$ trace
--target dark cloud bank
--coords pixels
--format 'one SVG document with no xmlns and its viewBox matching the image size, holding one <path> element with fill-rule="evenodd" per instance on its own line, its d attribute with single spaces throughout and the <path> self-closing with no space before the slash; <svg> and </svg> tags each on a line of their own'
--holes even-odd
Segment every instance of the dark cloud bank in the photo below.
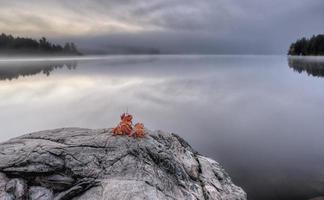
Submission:
<svg viewBox="0 0 324 200">
<path fill-rule="evenodd" d="M 240 54 L 282 54 L 286 53 L 288 47 L 296 38 L 324 32 L 323 20 L 324 18 L 324 1 L 320 0 L 305 1 L 297 0 L 251 0 L 247 1 L 229 0 L 211 0 L 195 1 L 191 0 L 167 1 L 155 0 L 148 3 L 141 0 L 129 0 L 124 2 L 118 1 L 108 1 L 110 2 L 97 1 L 93 2 L 90 8 L 93 12 L 104 13 L 110 13 L 111 17 L 126 23 L 138 25 L 143 27 L 143 30 L 137 32 L 119 31 L 111 33 L 94 33 L 81 36 L 75 39 L 83 49 L 103 49 L 116 46 L 127 46 L 152 47 L 160 49 L 163 53 L 201 53 Z M 70 5 L 76 12 L 86 9 L 84 3 L 82 8 L 74 7 L 74 5 Z"/>
<path fill-rule="evenodd" d="M 54 2 L 48 0 L 40 1 L 32 0 L 27 2 L 15 1 L 1 1 L 3 11 L 0 15 L 0 25 L 2 29 L 12 31 L 18 34 L 37 35 L 47 35 L 52 39 L 58 41 L 71 40 L 79 44 L 81 48 L 89 51 L 98 52 L 114 47 L 134 47 L 156 48 L 165 53 L 203 53 L 240 54 L 281 54 L 286 53 L 289 44 L 300 37 L 323 33 L 324 5 L 324 0 L 250 0 L 246 1 L 236 0 L 153 0 L 149 1 L 141 0 L 93 0 L 67 1 L 59 0 Z M 9 15 L 12 8 L 18 15 Z M 12 28 L 12 23 L 17 24 L 16 31 Z M 57 15 L 52 14 L 57 10 Z"/>
</svg>

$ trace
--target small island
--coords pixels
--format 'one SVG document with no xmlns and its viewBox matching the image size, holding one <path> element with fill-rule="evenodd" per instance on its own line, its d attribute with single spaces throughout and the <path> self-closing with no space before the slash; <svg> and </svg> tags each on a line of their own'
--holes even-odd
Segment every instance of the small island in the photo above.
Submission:
<svg viewBox="0 0 324 200">
<path fill-rule="evenodd" d="M 55 44 L 50 42 L 44 37 L 38 40 L 22 37 L 15 37 L 9 34 L 2 33 L 0 36 L 0 55 L 56 55 L 82 55 L 82 53 L 77 49 L 76 45 L 72 42 L 66 42 L 63 46 L 59 44 Z"/>
<path fill-rule="evenodd" d="M 324 34 L 315 36 L 310 37 L 312 38 L 308 38 L 302 37 L 304 38 L 299 39 L 294 43 L 292 43 L 289 49 L 288 54 L 289 55 L 293 55 L 312 56 L 323 56 L 324 54 Z"/>
</svg>

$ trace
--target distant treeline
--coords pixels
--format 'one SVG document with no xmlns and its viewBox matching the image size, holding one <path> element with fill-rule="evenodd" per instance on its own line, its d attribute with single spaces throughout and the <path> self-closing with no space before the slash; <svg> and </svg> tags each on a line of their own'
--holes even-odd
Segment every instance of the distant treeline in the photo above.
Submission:
<svg viewBox="0 0 324 200">
<path fill-rule="evenodd" d="M 315 36 L 315 35 L 308 39 L 309 38 L 304 38 L 298 39 L 295 43 L 291 44 L 290 48 L 288 52 L 289 55 L 324 55 L 324 34 L 320 35 Z"/>
<path fill-rule="evenodd" d="M 43 37 L 39 40 L 37 40 L 29 38 L 20 37 L 16 37 L 2 33 L 0 36 L 0 53 L 11 54 L 38 54 L 36 53 L 43 54 L 58 54 L 79 55 L 81 54 L 78 50 L 75 44 L 71 42 L 67 42 L 62 46 L 59 44 L 54 44 L 50 42 L 44 37 Z"/>
</svg>

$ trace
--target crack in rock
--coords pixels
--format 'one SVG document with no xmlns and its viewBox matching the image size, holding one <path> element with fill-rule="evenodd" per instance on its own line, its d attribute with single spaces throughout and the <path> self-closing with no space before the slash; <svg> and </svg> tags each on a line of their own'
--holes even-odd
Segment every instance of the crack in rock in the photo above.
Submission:
<svg viewBox="0 0 324 200">
<path fill-rule="evenodd" d="M 123 136 L 112 136 L 111 129 L 100 129 L 96 130 L 76 128 L 64 128 L 60 129 L 49 130 L 32 133 L 12 139 L 7 142 L 0 144 L 0 199 L 12 200 L 16 199 L 26 200 L 65 200 L 70 199 L 77 200 L 120 199 L 124 200 L 135 199 L 171 200 L 175 199 L 202 200 L 247 200 L 247 195 L 241 188 L 233 184 L 229 176 L 219 164 L 213 160 L 200 155 L 180 136 L 159 131 L 147 131 L 147 136 L 142 139 Z"/>
</svg>

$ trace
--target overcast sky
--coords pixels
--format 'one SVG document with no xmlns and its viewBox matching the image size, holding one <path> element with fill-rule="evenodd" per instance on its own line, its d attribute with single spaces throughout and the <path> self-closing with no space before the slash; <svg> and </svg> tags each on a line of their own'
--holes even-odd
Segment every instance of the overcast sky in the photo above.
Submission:
<svg viewBox="0 0 324 200">
<path fill-rule="evenodd" d="M 27 1 L 11 0 L 0 0 L 0 31 L 17 35 L 36 37 L 45 36 L 55 41 L 72 40 L 83 48 L 100 49 L 112 46 L 131 46 L 154 47 L 166 52 L 185 53 L 223 53 L 272 54 L 285 53 L 290 43 L 300 37 L 315 34 L 324 33 L 324 0 L 318 0 L 148 0 L 80 0 L 76 1 L 60 0 L 31 0 Z"/>
</svg>

